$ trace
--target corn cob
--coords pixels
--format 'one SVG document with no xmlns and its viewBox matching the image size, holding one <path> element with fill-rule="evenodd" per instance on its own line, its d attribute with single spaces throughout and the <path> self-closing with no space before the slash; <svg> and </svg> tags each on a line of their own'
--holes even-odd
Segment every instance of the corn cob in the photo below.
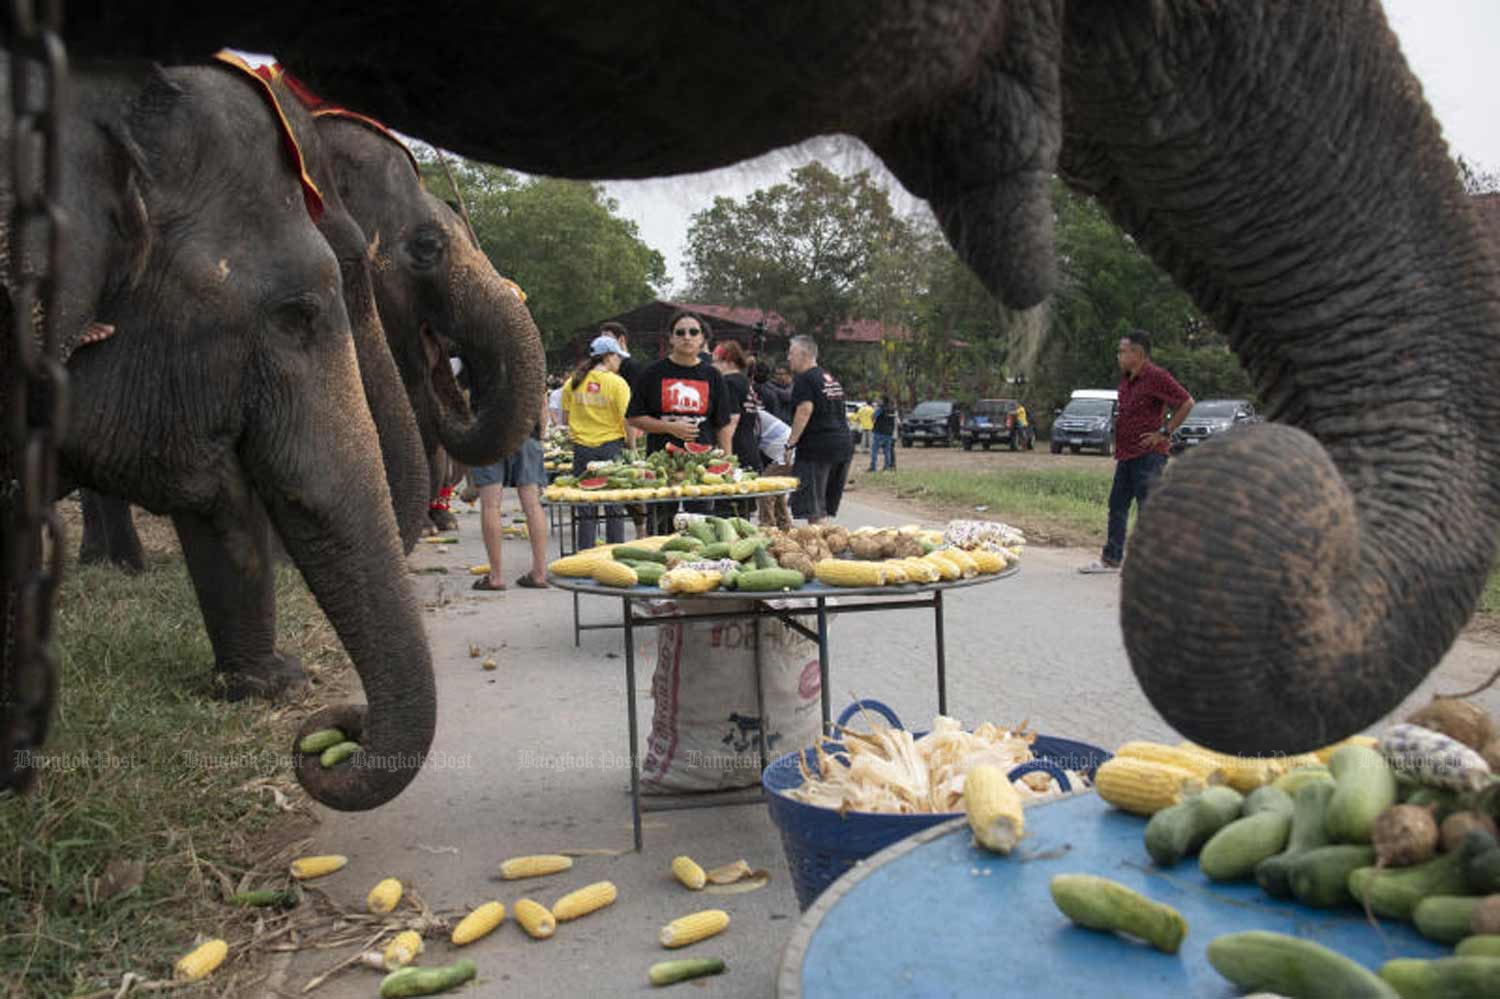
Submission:
<svg viewBox="0 0 1500 999">
<path fill-rule="evenodd" d="M 907 571 L 899 559 L 886 559 L 879 563 L 885 574 L 884 585 L 903 585 L 911 581 Z"/>
<path fill-rule="evenodd" d="M 1281 773 L 1277 757 L 1246 757 L 1222 753 L 1188 742 L 1181 742 L 1177 747 L 1205 757 L 1215 762 L 1224 772 L 1224 783 L 1243 794 L 1252 791 L 1273 781 Z"/>
<path fill-rule="evenodd" d="M 573 862 L 570 857 L 559 855 L 531 855 L 508 859 L 499 865 L 500 876 L 504 879 L 509 880 L 548 875 L 571 869 Z"/>
<path fill-rule="evenodd" d="M 591 575 L 594 581 L 607 586 L 627 588 L 636 586 L 639 582 L 638 575 L 634 569 L 622 562 L 611 559 L 601 560 L 594 565 Z"/>
<path fill-rule="evenodd" d="M 408 930 L 396 935 L 387 945 L 383 952 L 382 957 L 385 968 L 389 971 L 393 971 L 409 964 L 425 950 L 422 938 L 416 931 Z"/>
<path fill-rule="evenodd" d="M 821 560 L 815 564 L 815 578 L 819 581 L 831 586 L 854 587 L 875 587 L 884 585 L 887 580 L 886 568 L 878 562 L 827 558 Z"/>
<path fill-rule="evenodd" d="M 979 548 L 968 552 L 982 574 L 995 574 L 1004 570 L 1008 563 L 1006 557 L 992 549 L 984 548 Z"/>
<path fill-rule="evenodd" d="M 664 592 L 692 594 L 706 592 L 716 587 L 722 578 L 722 574 L 714 571 L 693 569 L 686 567 L 679 567 L 667 571 L 659 580 L 658 585 Z"/>
<path fill-rule="evenodd" d="M 471 943 L 486 936 L 501 924 L 505 915 L 505 907 L 499 901 L 492 901 L 480 905 L 461 920 L 451 933 L 451 941 L 454 945 L 461 946 Z"/>
<path fill-rule="evenodd" d="M 927 562 L 937 567 L 944 581 L 953 581 L 962 578 L 962 569 L 958 564 L 947 557 L 944 552 L 935 551 L 922 556 L 922 560 Z"/>
<path fill-rule="evenodd" d="M 175 976 L 180 980 L 189 981 L 199 980 L 210 974 L 224 962 L 228 952 L 227 943 L 221 939 L 212 939 L 202 944 L 178 960 L 174 967 Z"/>
<path fill-rule="evenodd" d="M 610 546 L 602 546 L 580 552 L 555 560 L 548 565 L 548 571 L 560 576 L 574 578 L 588 578 L 592 576 L 595 565 L 601 561 L 612 561 Z"/>
<path fill-rule="evenodd" d="M 659 937 L 662 946 L 669 948 L 679 948 L 718 934 L 728 926 L 730 919 L 728 913 L 720 909 L 709 909 L 676 919 L 662 928 Z"/>
<path fill-rule="evenodd" d="M 672 873 L 683 885 L 692 890 L 699 890 L 703 888 L 706 882 L 705 870 L 688 856 L 678 856 L 673 861 L 671 867 Z"/>
<path fill-rule="evenodd" d="M 1203 790 L 1203 783 L 1194 773 L 1175 766 L 1129 757 L 1115 757 L 1098 767 L 1094 786 L 1100 797 L 1115 807 L 1138 814 L 1149 816 L 1163 808 L 1180 803 L 1185 796 Z"/>
<path fill-rule="evenodd" d="M 1405 773 L 1424 785 L 1463 791 L 1477 791 L 1490 781 L 1491 769 L 1484 757 L 1459 741 L 1437 731 L 1408 723 L 1401 723 L 1388 728 L 1379 739 L 1379 751 L 1397 773 Z"/>
<path fill-rule="evenodd" d="M 367 897 L 367 908 L 371 913 L 384 914 L 393 911 L 403 895 L 403 884 L 396 878 L 386 878 L 379 882 L 369 893 Z"/>
<path fill-rule="evenodd" d="M 1008 855 L 1024 834 L 1024 819 L 1021 800 L 1005 772 L 994 766 L 979 765 L 971 768 L 966 775 L 963 796 L 964 808 L 976 840 L 987 849 Z"/>
<path fill-rule="evenodd" d="M 299 880 L 321 877 L 335 872 L 343 868 L 348 862 L 347 857 L 340 855 L 324 855 L 300 858 L 291 862 L 290 871 L 292 877 Z"/>
<path fill-rule="evenodd" d="M 517 921 L 530 936 L 536 939 L 545 939 L 553 935 L 556 925 L 556 921 L 551 912 L 537 902 L 528 898 L 522 898 L 514 904 L 514 914 Z"/>
<path fill-rule="evenodd" d="M 1320 762 L 1326 765 L 1333 753 L 1344 746 L 1352 744 L 1364 745 L 1369 748 L 1378 748 L 1378 740 L 1374 737 L 1362 735 L 1356 735 L 1318 750 L 1314 754 Z"/>
<path fill-rule="evenodd" d="M 572 920 L 614 903 L 617 896 L 616 886 L 612 882 L 604 881 L 586 886 L 562 897 L 550 908 L 556 921 L 563 922 Z"/>
<path fill-rule="evenodd" d="M 974 558 L 964 549 L 955 546 L 942 550 L 942 555 L 955 563 L 960 567 L 963 578 L 970 578 L 979 575 L 980 570 Z"/>
<path fill-rule="evenodd" d="M 1218 760 L 1203 753 L 1147 741 L 1131 741 L 1119 747 L 1114 754 L 1119 757 L 1129 757 L 1176 766 L 1195 774 L 1206 784 L 1212 785 L 1226 783 L 1227 773 Z"/>
<path fill-rule="evenodd" d="M 906 571 L 909 581 L 920 583 L 931 583 L 940 581 L 942 577 L 940 570 L 934 565 L 918 557 L 908 557 L 898 561 Z"/>
</svg>

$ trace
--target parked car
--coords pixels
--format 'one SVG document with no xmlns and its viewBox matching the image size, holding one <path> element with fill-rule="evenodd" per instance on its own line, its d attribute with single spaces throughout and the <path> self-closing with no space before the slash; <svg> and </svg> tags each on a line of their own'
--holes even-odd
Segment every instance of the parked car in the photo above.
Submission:
<svg viewBox="0 0 1500 999">
<path fill-rule="evenodd" d="M 972 450 L 977 443 L 986 451 L 993 444 L 1006 444 L 1013 451 L 1021 447 L 1031 448 L 1034 444 L 1034 430 L 1029 426 L 1023 428 L 1016 425 L 1016 413 L 1021 404 L 1017 399 L 980 399 L 961 425 L 961 441 L 965 450 Z"/>
<path fill-rule="evenodd" d="M 960 442 L 963 416 L 960 406 L 953 400 L 929 400 L 918 403 L 911 413 L 904 417 L 899 430 L 902 447 L 911 447 L 914 441 L 922 441 L 928 446 L 937 443 L 954 446 Z"/>
<path fill-rule="evenodd" d="M 1118 405 L 1116 390 L 1075 390 L 1067 406 L 1057 414 L 1051 433 L 1051 453 L 1060 454 L 1065 446 L 1075 455 L 1085 448 L 1096 448 L 1106 456 L 1114 454 L 1114 434 Z"/>
<path fill-rule="evenodd" d="M 1243 399 L 1207 399 L 1196 401 L 1187 418 L 1173 435 L 1171 449 L 1173 453 L 1179 453 L 1206 440 L 1213 435 L 1239 425 L 1264 422 L 1250 401 Z"/>
</svg>

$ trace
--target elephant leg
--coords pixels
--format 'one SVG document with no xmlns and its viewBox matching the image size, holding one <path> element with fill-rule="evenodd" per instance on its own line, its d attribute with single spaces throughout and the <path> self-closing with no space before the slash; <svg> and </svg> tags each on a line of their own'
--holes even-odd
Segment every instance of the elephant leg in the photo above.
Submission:
<svg viewBox="0 0 1500 999">
<path fill-rule="evenodd" d="M 89 489 L 81 489 L 80 494 L 83 519 L 83 527 L 79 558 L 83 564 L 111 564 L 128 573 L 140 573 L 145 567 L 143 549 L 133 522 L 129 501 L 119 497 L 101 494 Z"/>
<path fill-rule="evenodd" d="M 224 696 L 232 702 L 253 696 L 270 699 L 306 683 L 306 675 L 298 659 L 275 650 L 275 600 L 271 526 L 260 503 L 250 500 L 246 509 L 218 520 L 186 512 L 172 515 L 211 641 Z"/>
</svg>

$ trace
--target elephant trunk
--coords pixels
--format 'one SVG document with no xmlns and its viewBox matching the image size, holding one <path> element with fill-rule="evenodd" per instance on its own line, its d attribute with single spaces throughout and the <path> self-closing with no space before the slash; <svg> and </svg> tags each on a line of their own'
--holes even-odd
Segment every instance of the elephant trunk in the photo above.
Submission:
<svg viewBox="0 0 1500 999">
<path fill-rule="evenodd" d="M 482 253 L 465 240 L 458 240 L 448 290 L 454 324 L 445 332 L 457 345 L 472 392 L 467 406 L 454 384 L 445 358 L 432 367 L 432 385 L 436 401 L 438 439 L 447 453 L 462 464 L 473 466 L 489 465 L 516 451 L 532 428 L 543 404 L 545 359 L 540 334 L 514 286 L 499 277 Z"/>
<path fill-rule="evenodd" d="M 1213 317 L 1247 367 L 1272 418 L 1291 425 L 1244 428 L 1209 442 L 1172 468 L 1143 510 L 1125 562 L 1120 612 L 1131 664 L 1147 696 L 1169 723 L 1191 739 L 1232 752 L 1302 751 L 1332 742 L 1387 715 L 1432 670 L 1472 611 L 1490 569 L 1500 531 L 1500 313 L 1493 265 L 1435 123 L 1374 0 L 1343 0 L 1336 4 L 1182 5 L 1081 3 L 1070 8 L 1063 170 L 1071 181 L 1095 193 Z"/>
</svg>

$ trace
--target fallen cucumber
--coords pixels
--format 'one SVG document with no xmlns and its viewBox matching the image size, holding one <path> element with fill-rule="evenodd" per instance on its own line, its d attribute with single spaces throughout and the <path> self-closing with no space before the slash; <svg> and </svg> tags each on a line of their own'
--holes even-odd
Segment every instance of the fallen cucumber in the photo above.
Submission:
<svg viewBox="0 0 1500 999">
<path fill-rule="evenodd" d="M 652 965 L 648 972 L 648 978 L 653 986 L 664 986 L 696 978 L 723 973 L 726 963 L 720 958 L 696 958 L 665 961 Z"/>
</svg>

